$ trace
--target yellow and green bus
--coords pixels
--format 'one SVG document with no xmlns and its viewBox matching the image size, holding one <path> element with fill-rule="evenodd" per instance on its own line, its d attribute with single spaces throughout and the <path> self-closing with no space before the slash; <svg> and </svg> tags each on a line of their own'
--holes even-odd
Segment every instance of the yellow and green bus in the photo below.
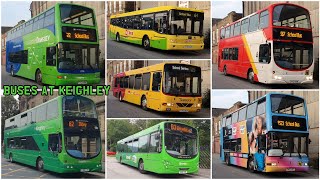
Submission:
<svg viewBox="0 0 320 180">
<path fill-rule="evenodd" d="M 202 50 L 204 46 L 203 26 L 204 14 L 202 10 L 187 8 L 168 6 L 158 7 L 135 11 L 111 16 L 110 19 L 109 33 L 111 38 L 119 42 L 123 41 L 136 44 L 141 45 L 146 49 L 154 48 L 164 50 Z"/>
<path fill-rule="evenodd" d="M 91 84 L 96 84 L 100 82 L 100 71 L 98 66 L 99 52 L 99 41 L 97 23 L 93 9 L 75 4 L 61 4 L 59 3 L 44 12 L 34 17 L 28 21 L 15 27 L 7 33 L 6 46 L 6 71 L 13 76 L 19 76 L 33 80 L 39 84 L 62 85 Z"/>
<path fill-rule="evenodd" d="M 35 167 L 41 171 L 44 170 L 60 173 L 98 172 L 102 169 L 101 137 L 95 103 L 91 100 L 85 97 L 79 96 L 60 96 L 8 119 L 4 123 L 4 157 L 11 162 L 16 162 Z"/>
<path fill-rule="evenodd" d="M 194 128 L 188 125 L 181 123 L 166 121 L 146 129 L 121 140 L 117 142 L 117 148 L 116 159 L 120 162 L 138 168 L 141 173 L 152 172 L 160 174 L 186 174 L 197 173 L 199 169 L 199 140 L 198 131 Z"/>
<path fill-rule="evenodd" d="M 173 112 L 199 112 L 202 106 L 201 87 L 201 68 L 193 65 L 180 63 L 162 63 L 145 67 L 120 73 L 114 76 L 113 89 L 113 95 L 119 99 L 119 101 L 126 101 L 141 106 L 144 110 L 151 109 L 158 111 Z"/>
</svg>

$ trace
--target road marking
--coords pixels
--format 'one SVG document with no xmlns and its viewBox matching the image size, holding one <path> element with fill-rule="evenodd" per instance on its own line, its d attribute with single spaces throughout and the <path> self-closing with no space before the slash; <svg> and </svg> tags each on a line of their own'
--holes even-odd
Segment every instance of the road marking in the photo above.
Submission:
<svg viewBox="0 0 320 180">
<path fill-rule="evenodd" d="M 13 171 L 7 172 L 9 173 L 2 174 L 2 176 L 5 176 L 14 172 L 16 172 L 24 169 L 26 168 L 21 168 Z"/>
<path fill-rule="evenodd" d="M 41 178 L 45 176 L 46 175 L 48 174 L 46 173 L 43 174 L 37 178 Z"/>
<path fill-rule="evenodd" d="M 14 166 L 16 165 L 12 164 L 7 164 L 9 165 L 4 165 L 0 167 Z"/>
</svg>

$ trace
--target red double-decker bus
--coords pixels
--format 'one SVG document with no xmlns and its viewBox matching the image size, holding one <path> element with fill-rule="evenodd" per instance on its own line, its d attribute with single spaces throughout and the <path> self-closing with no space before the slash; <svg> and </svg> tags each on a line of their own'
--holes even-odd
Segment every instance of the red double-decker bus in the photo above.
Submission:
<svg viewBox="0 0 320 180">
<path fill-rule="evenodd" d="M 219 53 L 218 58 L 218 69 L 226 75 L 228 74 L 248 79 L 251 83 L 258 82 L 268 84 L 292 84 L 313 83 L 313 77 L 314 64 L 313 55 L 313 46 L 312 27 L 310 21 L 310 16 L 308 10 L 298 5 L 287 3 L 276 3 L 267 7 L 228 25 L 220 29 Z"/>
</svg>

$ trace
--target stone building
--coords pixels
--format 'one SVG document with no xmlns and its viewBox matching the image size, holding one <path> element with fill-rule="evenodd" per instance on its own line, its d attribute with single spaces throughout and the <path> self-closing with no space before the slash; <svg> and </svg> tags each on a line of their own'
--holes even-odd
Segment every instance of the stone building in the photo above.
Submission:
<svg viewBox="0 0 320 180">
<path fill-rule="evenodd" d="M 100 129 L 101 136 L 102 146 L 101 152 L 103 157 L 103 163 L 105 160 L 105 119 L 106 121 L 105 112 L 105 96 L 85 96 L 91 99 L 95 102 L 97 111 Z M 37 106 L 41 104 L 57 97 L 58 96 L 57 91 L 55 91 L 52 96 L 43 96 L 39 93 L 38 95 L 34 96 L 19 96 L 19 107 L 20 113 Z"/>
<path fill-rule="evenodd" d="M 211 21 L 211 2 L 209 1 L 107 1 L 106 9 L 107 15 L 107 23 L 109 26 L 109 19 L 111 15 L 128 12 L 145 9 L 154 7 L 163 6 L 170 6 L 185 7 L 190 8 L 199 9 L 204 11 L 204 31 L 202 32 L 206 33 L 209 29 L 210 31 Z"/>
<path fill-rule="evenodd" d="M 313 53 L 315 62 L 315 66 L 314 79 L 319 79 L 319 2 L 317 1 L 243 1 L 243 15 L 246 16 L 266 7 L 274 3 L 284 2 L 296 4 L 301 6 L 309 10 L 312 28 L 313 34 L 313 40 L 314 44 Z"/>
<path fill-rule="evenodd" d="M 202 94 L 204 94 L 206 90 L 212 89 L 211 88 L 211 83 L 210 85 L 211 80 L 210 67 L 210 61 L 208 60 L 173 60 L 175 61 L 169 60 L 120 60 L 112 61 L 108 60 L 107 63 L 107 81 L 106 79 L 107 85 L 113 85 L 113 76 L 116 74 L 134 69 L 140 68 L 157 64 L 164 62 L 171 62 L 184 63 L 194 65 L 201 67 L 202 85 Z M 112 90 L 112 86 L 111 86 L 111 90 Z"/>
<path fill-rule="evenodd" d="M 7 35 L 6 33 L 13 27 L 9 27 L 3 26 L 1 28 L 1 65 L 5 65 L 6 63 L 6 39 Z"/>
<path fill-rule="evenodd" d="M 311 140 L 311 144 L 309 144 L 309 156 L 318 163 L 319 161 L 319 91 L 300 91 L 294 90 L 296 91 L 250 91 L 248 92 L 249 102 L 251 102 L 261 97 L 270 92 L 279 92 L 287 94 L 290 94 L 302 97 L 306 101 L 308 113 L 309 121 L 308 120 L 309 130 L 309 137 Z"/>
<path fill-rule="evenodd" d="M 216 153 L 219 154 L 220 152 L 220 135 L 221 121 L 223 117 L 224 116 L 231 113 L 245 105 L 247 105 L 239 101 L 233 105 L 233 106 L 228 109 L 220 108 L 212 108 L 212 116 L 213 120 L 212 127 L 212 141 L 213 139 L 212 145 L 213 145 L 212 149 L 212 153 Z"/>
<path fill-rule="evenodd" d="M 105 54 L 105 5 L 105 1 L 63 1 L 63 3 L 68 3 L 81 5 L 86 6 L 93 9 L 95 13 L 97 23 L 98 27 L 99 39 L 99 47 L 101 54 L 100 52 L 99 60 L 100 68 L 104 70 Z M 50 8 L 59 2 L 55 1 L 32 1 L 30 5 L 31 17 L 33 17 L 46 10 Z"/>
<path fill-rule="evenodd" d="M 236 13 L 235 11 L 231 11 L 226 17 L 222 19 L 213 18 L 212 21 L 212 62 L 213 64 L 217 64 L 218 62 L 218 53 L 219 55 L 218 48 L 218 43 L 220 39 L 219 36 L 219 30 L 220 28 L 240 19 L 243 17 L 241 13 Z"/>
</svg>

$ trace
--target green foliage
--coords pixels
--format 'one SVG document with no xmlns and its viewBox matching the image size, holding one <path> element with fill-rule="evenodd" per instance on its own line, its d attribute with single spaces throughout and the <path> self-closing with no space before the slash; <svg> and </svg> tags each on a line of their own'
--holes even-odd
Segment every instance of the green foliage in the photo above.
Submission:
<svg viewBox="0 0 320 180">
<path fill-rule="evenodd" d="M 5 96 L 1 97 L 1 123 L 1 136 L 3 141 L 3 136 L 5 120 L 18 114 L 19 114 L 19 108 L 18 101 L 12 96 Z"/>
<path fill-rule="evenodd" d="M 205 108 L 210 108 L 211 100 L 210 95 L 210 91 L 211 93 L 210 89 L 207 89 L 204 94 L 202 101 L 202 106 Z"/>
</svg>

